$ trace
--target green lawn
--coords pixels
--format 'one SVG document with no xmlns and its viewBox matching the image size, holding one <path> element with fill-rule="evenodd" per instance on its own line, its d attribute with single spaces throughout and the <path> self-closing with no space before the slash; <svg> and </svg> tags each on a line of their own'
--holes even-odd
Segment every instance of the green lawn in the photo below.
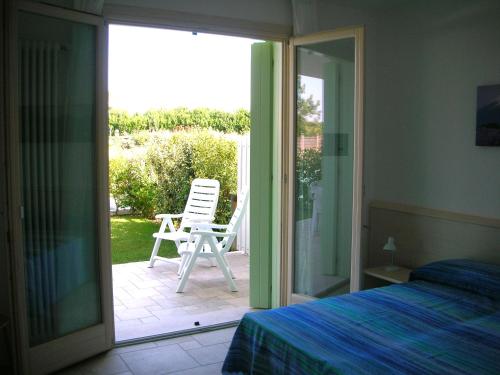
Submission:
<svg viewBox="0 0 500 375">
<path fill-rule="evenodd" d="M 158 231 L 160 224 L 153 220 L 130 216 L 111 216 L 111 237 L 112 263 L 116 264 L 132 262 L 149 260 L 154 242 L 153 233 Z M 171 258 L 178 256 L 175 244 L 171 241 L 162 241 L 158 255 Z"/>
</svg>

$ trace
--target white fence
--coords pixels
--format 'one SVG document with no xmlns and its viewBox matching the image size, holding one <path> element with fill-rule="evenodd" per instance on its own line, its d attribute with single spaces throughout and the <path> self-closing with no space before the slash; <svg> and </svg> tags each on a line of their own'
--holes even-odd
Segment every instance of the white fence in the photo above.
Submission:
<svg viewBox="0 0 500 375">
<path fill-rule="evenodd" d="M 238 151 L 238 179 L 237 183 L 238 195 L 240 195 L 243 187 L 250 187 L 250 136 L 248 134 L 243 136 L 239 137 L 238 144 L 239 142 Z M 248 204 L 246 213 L 243 218 L 240 228 L 237 234 L 237 249 L 245 254 L 249 253 L 250 247 L 250 229 L 249 210 L 250 204 Z"/>
</svg>

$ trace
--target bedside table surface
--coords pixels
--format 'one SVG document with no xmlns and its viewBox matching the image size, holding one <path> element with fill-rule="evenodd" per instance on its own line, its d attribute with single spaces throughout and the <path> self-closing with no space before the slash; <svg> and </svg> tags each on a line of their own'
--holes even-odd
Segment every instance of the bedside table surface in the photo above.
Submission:
<svg viewBox="0 0 500 375">
<path fill-rule="evenodd" d="M 391 271 L 385 270 L 386 266 L 380 266 L 382 267 L 377 267 L 365 269 L 364 273 L 373 277 L 388 281 L 394 283 L 403 283 L 408 281 L 409 275 L 412 270 L 404 267 L 399 266 L 398 270 Z"/>
</svg>

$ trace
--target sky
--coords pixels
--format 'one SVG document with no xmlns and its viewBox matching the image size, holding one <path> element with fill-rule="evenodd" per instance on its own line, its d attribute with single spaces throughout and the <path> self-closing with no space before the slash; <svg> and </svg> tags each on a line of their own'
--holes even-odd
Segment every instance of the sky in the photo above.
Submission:
<svg viewBox="0 0 500 375">
<path fill-rule="evenodd" d="M 109 106 L 133 112 L 143 112 L 152 108 L 166 108 L 185 107 L 192 108 L 205 107 L 227 111 L 234 111 L 241 108 L 250 110 L 250 74 L 251 46 L 256 40 L 199 33 L 195 36 L 190 32 L 117 25 L 110 25 L 109 35 Z"/>
<path fill-rule="evenodd" d="M 318 108 L 319 114 L 319 121 L 323 121 L 323 79 L 308 76 L 304 75 L 300 75 L 301 82 L 305 87 L 303 98 L 307 98 L 312 95 L 314 101 L 319 102 Z M 310 120 L 315 120 L 313 119 L 307 119 Z"/>
<path fill-rule="evenodd" d="M 232 112 L 241 108 L 250 110 L 250 91 L 251 45 L 259 41 L 250 39 L 199 33 L 195 36 L 192 32 L 119 25 L 109 25 L 109 107 L 126 110 L 131 113 L 142 112 L 155 108 L 163 108 L 170 109 L 178 107 L 198 108 L 203 107 Z M 312 94 L 316 100 L 322 100 L 322 80 L 302 75 L 302 81 L 306 86 L 306 96 Z"/>
</svg>

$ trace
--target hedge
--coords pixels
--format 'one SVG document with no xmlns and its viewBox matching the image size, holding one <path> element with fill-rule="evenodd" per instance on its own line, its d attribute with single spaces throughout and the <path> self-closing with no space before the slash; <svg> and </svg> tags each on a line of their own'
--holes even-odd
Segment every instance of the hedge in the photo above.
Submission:
<svg viewBox="0 0 500 375">
<path fill-rule="evenodd" d="M 137 113 L 131 114 L 126 111 L 115 109 L 109 109 L 109 126 L 110 134 L 131 134 L 137 131 L 145 130 L 153 132 L 161 130 L 174 130 L 194 128 L 201 129 L 211 129 L 219 132 L 228 133 L 237 133 L 242 134 L 250 130 L 250 114 L 248 110 L 240 109 L 233 113 L 204 108 L 200 108 L 191 110 L 186 108 L 177 108 L 172 110 L 160 109 L 150 110 L 142 114 Z"/>
<path fill-rule="evenodd" d="M 300 219 L 310 218 L 312 213 L 312 202 L 310 198 L 310 187 L 313 182 L 321 181 L 322 176 L 321 169 L 322 155 L 321 150 L 313 149 L 306 149 L 298 152 L 296 162 L 296 185 L 298 200 L 297 214 Z"/>
<path fill-rule="evenodd" d="M 182 213 L 187 200 L 192 180 L 196 178 L 208 178 L 217 179 L 220 183 L 220 192 L 218 206 L 216 213 L 216 222 L 227 223 L 231 216 L 231 206 L 230 195 L 236 193 L 237 187 L 237 142 L 224 137 L 219 133 L 206 130 L 192 130 L 188 131 L 175 132 L 171 134 L 157 133 L 142 134 L 139 142 L 130 142 L 129 138 L 121 142 L 123 152 L 113 152 L 110 156 L 110 190 L 119 207 L 130 207 L 133 213 L 150 218 L 159 213 Z M 136 147 L 138 152 L 131 152 Z"/>
</svg>

